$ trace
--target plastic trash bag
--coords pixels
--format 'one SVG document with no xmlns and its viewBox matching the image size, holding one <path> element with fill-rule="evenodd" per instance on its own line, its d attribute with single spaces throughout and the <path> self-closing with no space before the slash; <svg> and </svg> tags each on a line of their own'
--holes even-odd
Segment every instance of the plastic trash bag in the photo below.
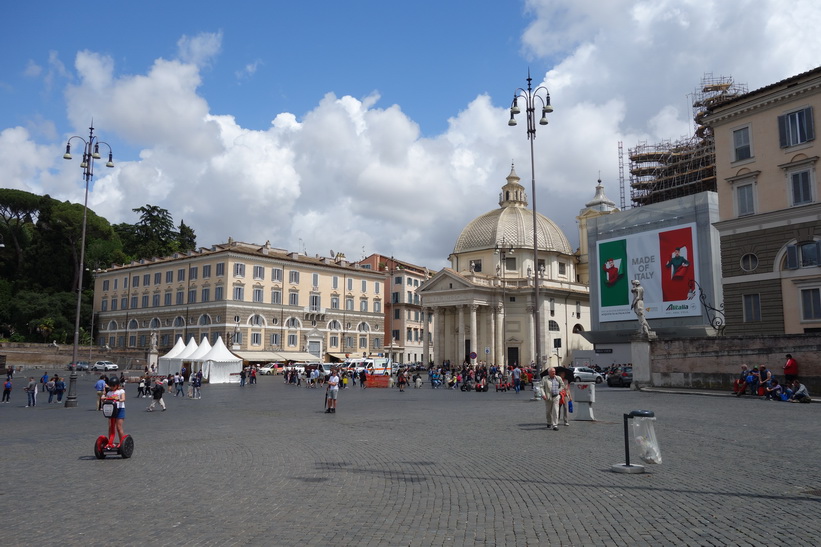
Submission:
<svg viewBox="0 0 821 547">
<path fill-rule="evenodd" d="M 658 443 L 655 435 L 654 428 L 655 417 L 636 417 L 631 420 L 633 438 L 638 448 L 638 455 L 645 463 L 652 464 L 662 464 L 662 459 Z"/>
</svg>

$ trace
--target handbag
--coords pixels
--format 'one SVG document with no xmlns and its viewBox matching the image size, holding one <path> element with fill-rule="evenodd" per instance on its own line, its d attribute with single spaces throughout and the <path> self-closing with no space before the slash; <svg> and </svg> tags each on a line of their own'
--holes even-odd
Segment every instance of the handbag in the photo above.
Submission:
<svg viewBox="0 0 821 547">
<path fill-rule="evenodd" d="M 567 408 L 569 413 L 573 413 L 573 401 L 571 400 L 569 400 L 567 404 Z"/>
</svg>

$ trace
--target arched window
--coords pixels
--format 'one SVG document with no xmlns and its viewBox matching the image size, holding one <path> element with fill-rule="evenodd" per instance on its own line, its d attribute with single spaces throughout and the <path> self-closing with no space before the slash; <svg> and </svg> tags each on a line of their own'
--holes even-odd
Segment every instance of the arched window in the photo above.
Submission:
<svg viewBox="0 0 821 547">
<path fill-rule="evenodd" d="M 152 318 L 151 322 L 150 323 L 150 328 L 152 329 L 156 329 L 160 327 L 160 320 L 157 318 Z"/>
<path fill-rule="evenodd" d="M 298 319 L 294 317 L 290 317 L 285 321 L 285 326 L 288 328 L 299 328 L 300 324 Z"/>
<path fill-rule="evenodd" d="M 181 327 L 185 326 L 185 321 L 183 317 L 179 316 L 177 316 L 174 320 L 174 327 Z"/>
<path fill-rule="evenodd" d="M 368 324 L 363 322 L 358 325 L 357 330 L 360 332 L 369 332 L 370 328 Z"/>
<path fill-rule="evenodd" d="M 337 320 L 333 320 L 328 323 L 328 329 L 331 330 L 341 330 L 341 325 L 339 321 Z"/>
<path fill-rule="evenodd" d="M 577 334 L 581 333 L 585 331 L 584 327 L 580 324 L 575 324 L 577 325 L 574 325 L 572 333 Z"/>
<path fill-rule="evenodd" d="M 560 331 L 560 329 L 559 325 L 556 321 L 552 320 L 550 320 L 548 324 L 548 330 L 551 331 L 556 332 Z"/>
<path fill-rule="evenodd" d="M 212 323 L 211 318 L 206 314 L 204 314 L 200 316 L 198 323 L 201 326 L 206 326 L 211 324 Z"/>
<path fill-rule="evenodd" d="M 139 325 L 137 321 L 133 319 L 129 322 L 128 329 L 131 330 L 135 330 L 139 328 Z"/>
<path fill-rule="evenodd" d="M 258 314 L 254 314 L 256 315 L 252 315 L 249 319 L 249 324 L 253 326 L 263 326 L 264 324 L 264 320 L 262 316 Z"/>
<path fill-rule="evenodd" d="M 108 330 L 117 330 L 117 322 L 113 320 L 108 323 L 107 331 Z"/>
</svg>

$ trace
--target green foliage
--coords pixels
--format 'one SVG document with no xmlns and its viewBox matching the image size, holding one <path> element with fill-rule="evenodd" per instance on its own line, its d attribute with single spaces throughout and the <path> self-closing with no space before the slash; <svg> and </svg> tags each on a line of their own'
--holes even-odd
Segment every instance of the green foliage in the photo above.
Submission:
<svg viewBox="0 0 821 547">
<path fill-rule="evenodd" d="M 0 231 L 5 247 L 0 249 L 0 338 L 22 342 L 26 341 L 72 343 L 76 310 L 76 291 L 80 272 L 83 267 L 83 296 L 80 318 L 81 340 L 90 341 L 91 335 L 88 329 L 91 322 L 93 287 L 92 270 L 145 257 L 166 256 L 174 252 L 196 248 L 196 238 L 192 229 L 184 224 L 176 231 L 170 214 L 164 209 L 149 205 L 134 210 L 142 215 L 137 225 L 119 224 L 114 226 L 90 209 L 86 211 L 86 237 L 84 262 L 80 262 L 84 206 L 80 204 L 59 201 L 20 190 L 0 189 Z"/>
</svg>

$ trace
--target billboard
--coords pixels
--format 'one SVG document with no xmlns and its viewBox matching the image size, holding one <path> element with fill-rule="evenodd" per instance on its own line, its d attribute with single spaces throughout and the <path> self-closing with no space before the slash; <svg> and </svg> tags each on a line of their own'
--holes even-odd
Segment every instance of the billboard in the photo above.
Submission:
<svg viewBox="0 0 821 547">
<path fill-rule="evenodd" d="M 636 316 L 632 310 L 631 280 L 638 280 L 644 289 L 645 316 L 649 319 L 702 315 L 701 304 L 695 296 L 695 283 L 698 279 L 697 264 L 698 253 L 695 222 L 659 230 L 648 231 L 620 238 L 598 241 L 597 246 L 600 272 L 599 293 L 599 322 L 635 320 Z"/>
</svg>

